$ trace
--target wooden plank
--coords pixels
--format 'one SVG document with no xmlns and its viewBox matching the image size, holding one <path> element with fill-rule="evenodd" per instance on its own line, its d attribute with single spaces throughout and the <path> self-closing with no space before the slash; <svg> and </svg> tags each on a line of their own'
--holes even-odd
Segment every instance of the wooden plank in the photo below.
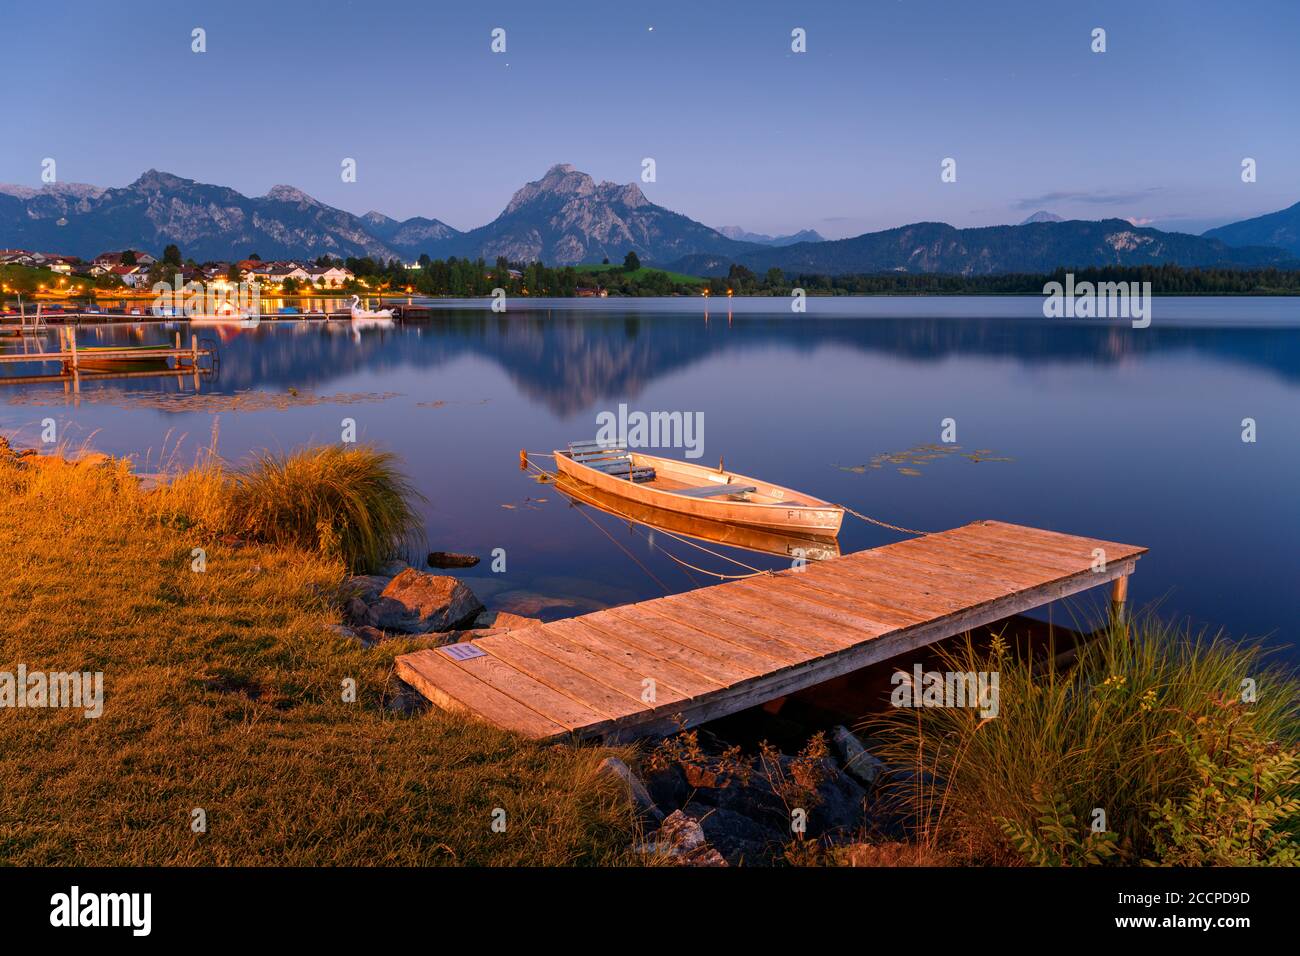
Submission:
<svg viewBox="0 0 1300 956">
<path fill-rule="evenodd" d="M 619 622 L 612 623 L 591 620 L 591 614 L 566 621 L 554 622 L 549 628 L 565 626 L 576 628 L 576 633 L 584 635 L 580 639 L 596 653 L 619 660 L 626 666 L 659 683 L 667 684 L 688 697 L 693 697 L 719 689 L 732 681 L 700 674 L 675 656 L 665 657 L 641 645 L 633 644 L 619 638 L 619 634 L 627 629 Z M 666 653 L 676 655 L 676 650 L 668 649 Z"/>
<path fill-rule="evenodd" d="M 946 594 L 925 583 L 912 580 L 901 580 L 888 576 L 874 577 L 865 572 L 859 573 L 839 568 L 822 568 L 817 575 L 805 572 L 805 586 L 851 602 L 853 606 L 872 614 L 880 613 L 897 615 L 900 626 L 906 626 L 959 610 L 969 605 L 950 593 Z"/>
<path fill-rule="evenodd" d="M 840 602 L 822 601 L 817 596 L 791 588 L 787 590 L 766 589 L 748 580 L 735 583 L 733 590 L 750 596 L 756 599 L 762 599 L 786 606 L 797 613 L 806 613 L 816 618 L 829 620 L 862 630 L 865 636 L 882 633 L 905 625 L 907 621 L 897 619 L 887 620 L 891 615 L 870 616 L 850 610 L 848 601 Z"/>
<path fill-rule="evenodd" d="M 965 571 L 1002 585 L 1009 589 L 1034 586 L 1053 576 L 1059 575 L 1062 571 L 1033 568 L 1024 563 L 1008 565 L 1005 555 L 994 555 L 976 547 L 968 550 L 950 542 L 917 540 L 901 542 L 893 556 L 920 563 L 937 570 L 949 567 Z"/>
<path fill-rule="evenodd" d="M 729 644 L 647 610 L 640 604 L 611 609 L 608 614 L 626 623 L 629 638 L 639 643 L 646 638 L 669 641 L 693 652 L 712 673 L 734 681 L 754 676 L 779 665 L 774 658 L 749 651 L 736 645 Z"/>
<path fill-rule="evenodd" d="M 588 675 L 537 650 L 517 638 L 514 631 L 481 639 L 475 642 L 481 649 L 558 692 L 610 718 L 620 718 L 644 709 L 645 705 L 640 699 L 639 688 L 636 694 L 628 695 L 607 686 Z"/>
<path fill-rule="evenodd" d="M 1079 536 L 1056 531 L 992 520 L 987 520 L 967 527 L 977 527 L 1000 533 L 1013 533 L 1031 536 L 1034 540 L 1068 549 L 1081 545 L 1090 553 L 1093 548 L 1102 547 L 1110 554 L 1116 555 L 1120 560 L 1140 556 L 1150 550 L 1145 547 L 1083 536 Z"/>
<path fill-rule="evenodd" d="M 847 579 L 868 582 L 890 581 L 933 594 L 970 600 L 992 597 L 1024 585 L 1020 582 L 991 579 L 986 570 L 982 573 L 954 566 L 950 563 L 932 564 L 894 554 L 883 554 L 871 560 L 838 561 L 831 566 Z"/>
<path fill-rule="evenodd" d="M 706 638 L 718 642 L 720 649 L 725 647 L 730 657 L 732 647 L 757 654 L 766 662 L 765 667 L 783 666 L 804 660 L 808 656 L 803 651 L 786 644 L 774 642 L 748 631 L 736 627 L 712 614 L 709 609 L 691 601 L 669 602 L 662 599 L 639 604 L 638 608 L 661 616 L 675 625 L 695 629 Z"/>
<path fill-rule="evenodd" d="M 471 714 L 494 724 L 516 730 L 529 736 L 545 738 L 565 733 L 566 728 L 480 681 L 433 648 L 398 656 L 395 663 L 397 675 L 441 709 Z"/>
<path fill-rule="evenodd" d="M 647 676 L 655 676 L 651 670 L 655 666 L 666 674 L 690 674 L 696 681 L 705 680 L 710 687 L 723 687 L 744 678 L 744 672 L 735 676 L 721 674 L 710 659 L 704 659 L 692 650 L 662 639 L 655 635 L 639 635 L 623 620 L 599 613 L 587 614 L 575 619 L 586 627 L 598 632 L 609 641 L 628 649 L 630 656 L 646 669 Z M 682 681 L 676 678 L 667 678 L 674 687 L 682 689 Z"/>
<path fill-rule="evenodd" d="M 1091 553 L 1077 548 L 1067 552 L 1058 549 L 1055 545 L 1018 534 L 1005 534 L 994 529 L 979 528 L 961 536 L 935 542 L 935 548 L 942 550 L 959 549 L 968 555 L 978 557 L 995 557 L 1014 567 L 1030 568 L 1045 572 L 1070 573 L 1091 563 Z"/>
<path fill-rule="evenodd" d="M 1107 560 L 1122 560 L 1140 555 L 1145 549 L 1104 540 L 1083 538 L 1072 538 L 1052 532 L 995 523 L 979 527 L 976 537 L 988 541 L 995 541 L 1014 547 L 1018 544 L 1025 552 L 1037 557 L 1049 556 L 1091 566 L 1094 559 L 1093 550 L 1100 548 L 1105 552 Z"/>
<path fill-rule="evenodd" d="M 854 631 L 851 636 L 837 637 L 821 629 L 810 629 L 774 622 L 768 618 L 745 613 L 733 603 L 732 599 L 720 594 L 716 588 L 704 588 L 688 594 L 696 599 L 690 606 L 698 613 L 706 613 L 731 626 L 746 629 L 766 639 L 781 642 L 801 652 L 807 657 L 816 657 L 842 649 L 860 640 L 860 636 Z M 672 604 L 686 595 L 677 595 L 664 599 L 666 604 Z"/>
<path fill-rule="evenodd" d="M 489 655 L 458 662 L 457 666 L 481 681 L 543 716 L 569 730 L 598 726 L 608 719 L 605 715 L 554 690 L 493 656 Z"/>
<path fill-rule="evenodd" d="M 980 575 L 950 567 L 935 567 L 889 555 L 881 555 L 879 560 L 867 561 L 839 561 L 833 565 L 844 577 L 868 582 L 897 581 L 905 578 L 937 594 L 961 596 L 971 601 L 990 599 L 1006 592 L 1008 585 L 995 583 Z"/>
<path fill-rule="evenodd" d="M 541 628 L 525 628 L 510 632 L 510 636 L 516 640 L 567 664 L 609 687 L 635 699 L 639 700 L 645 689 L 644 681 L 648 678 L 655 679 L 656 701 L 664 705 L 687 700 L 688 696 L 654 675 L 628 667 L 613 656 L 601 656 L 589 648 L 569 639 L 555 625 L 565 622 L 554 622 Z"/>
<path fill-rule="evenodd" d="M 843 594 L 871 611 L 875 609 L 916 618 L 926 618 L 952 609 L 956 596 L 953 589 L 932 578 L 924 578 L 912 572 L 911 567 L 867 567 L 841 561 L 828 561 L 817 567 L 810 567 L 801 572 L 806 585 Z"/>
</svg>

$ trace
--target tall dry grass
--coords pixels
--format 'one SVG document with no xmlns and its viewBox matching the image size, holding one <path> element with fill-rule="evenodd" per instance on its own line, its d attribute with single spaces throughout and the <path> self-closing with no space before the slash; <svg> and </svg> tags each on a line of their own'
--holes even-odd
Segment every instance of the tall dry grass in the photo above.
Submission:
<svg viewBox="0 0 1300 956">
<path fill-rule="evenodd" d="M 1178 740 L 1190 715 L 1210 713 L 1220 699 L 1241 697 L 1247 679 L 1255 682 L 1255 702 L 1248 707 L 1253 726 L 1266 738 L 1293 744 L 1297 738 L 1297 696 L 1300 686 L 1292 672 L 1270 663 L 1260 645 L 1233 641 L 1220 634 L 1193 633 L 1144 614 L 1128 628 L 1113 627 L 1098 641 L 1081 649 L 1072 663 L 1017 658 L 997 642 L 991 651 L 966 643 L 946 652 L 934 669 L 999 673 L 999 714 L 983 719 L 977 709 L 957 707 L 898 710 L 868 724 L 870 732 L 882 743 L 877 753 L 896 769 L 888 791 L 915 827 L 916 839 L 972 863 L 1019 863 L 1005 823 L 1030 831 L 1040 824 L 1043 804 L 1052 804 L 1087 828 L 1097 807 L 1104 811 L 1106 828 L 1117 835 L 1118 859 L 1137 861 L 1155 852 L 1151 809 L 1167 801 L 1182 802 L 1196 782 L 1196 769 Z"/>
<path fill-rule="evenodd" d="M 294 543 L 228 543 L 210 532 L 224 522 L 227 478 L 216 465 L 149 492 L 119 460 L 73 464 L 56 457 L 18 459 L 0 450 L 0 671 L 103 671 L 105 700 L 98 720 L 69 709 L 6 710 L 0 725 L 0 865 L 557 865 L 634 863 L 635 823 L 623 795 L 597 768 L 609 749 L 543 746 L 476 722 L 434 711 L 414 717 L 391 713 L 393 658 L 420 645 L 418 639 L 394 640 L 368 650 L 330 630 L 339 619 L 337 586 L 346 572 L 343 562 Z M 197 834 L 191 827 L 195 808 L 206 811 L 207 831 Z M 206 550 L 206 570 L 194 571 L 194 548 Z M 504 833 L 491 826 L 498 807 L 507 813 Z"/>
<path fill-rule="evenodd" d="M 284 454 L 262 452 L 240 467 L 229 469 L 210 449 L 192 467 L 167 473 L 165 484 L 153 493 L 152 508 L 172 525 L 277 545 L 290 545 L 341 559 L 352 573 L 371 573 L 399 554 L 422 530 L 416 503 L 424 499 L 401 470 L 395 455 L 366 446 L 321 446 Z"/>
<path fill-rule="evenodd" d="M 284 455 L 262 453 L 232 476 L 227 525 L 233 533 L 276 544 L 290 544 L 340 557 L 355 572 L 365 573 L 379 570 L 422 526 L 413 503 L 422 498 L 400 470 L 395 455 L 368 447 L 323 446 Z"/>
</svg>

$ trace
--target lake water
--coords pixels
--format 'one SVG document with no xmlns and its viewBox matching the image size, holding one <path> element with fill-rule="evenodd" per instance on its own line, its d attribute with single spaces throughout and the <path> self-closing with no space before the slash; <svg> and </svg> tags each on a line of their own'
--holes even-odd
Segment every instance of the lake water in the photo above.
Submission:
<svg viewBox="0 0 1300 956">
<path fill-rule="evenodd" d="M 346 323 L 265 323 L 254 329 L 196 329 L 219 344 L 220 373 L 199 383 L 146 378 L 83 383 L 79 397 L 59 385 L 5 385 L 0 393 L 0 430 L 36 445 L 44 418 L 54 418 L 65 441 L 140 458 L 145 471 L 165 456 L 191 462 L 219 422 L 219 452 L 235 462 L 251 450 L 340 441 L 342 419 L 355 419 L 358 439 L 396 451 L 429 502 L 425 514 L 431 547 L 488 555 L 504 548 L 507 571 L 494 575 L 486 562 L 466 575 L 486 602 L 554 616 L 695 587 L 716 580 L 669 558 L 727 574 L 738 565 L 568 500 L 519 469 L 519 449 L 546 452 L 595 433 L 597 414 L 618 409 L 702 413 L 703 461 L 772 480 L 909 528 L 937 530 L 989 517 L 1148 546 L 1130 586 L 1135 605 L 1160 601 L 1162 614 L 1290 645 L 1295 637 L 1300 497 L 1300 302 L 1293 299 L 1156 299 L 1152 327 L 1139 330 L 1117 322 L 1044 320 L 1037 298 L 810 299 L 807 314 L 791 315 L 783 299 L 704 303 L 700 299 L 537 302 L 500 316 L 466 303 L 441 303 L 432 322 L 355 333 Z M 168 341 L 180 324 L 81 328 L 79 345 Z M 896 534 L 846 516 L 839 547 L 848 552 L 897 540 Z M 784 567 L 788 558 L 709 546 L 754 567 Z M 940 442 L 942 420 L 955 419 L 957 448 L 903 453 Z M 1256 421 L 1257 442 L 1242 442 L 1244 418 Z"/>
</svg>

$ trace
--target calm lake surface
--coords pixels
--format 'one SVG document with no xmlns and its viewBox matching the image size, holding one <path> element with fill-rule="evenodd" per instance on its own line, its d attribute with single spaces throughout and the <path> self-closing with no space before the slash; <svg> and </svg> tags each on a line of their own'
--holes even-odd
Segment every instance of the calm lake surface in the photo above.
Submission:
<svg viewBox="0 0 1300 956">
<path fill-rule="evenodd" d="M 0 393 L 0 431 L 37 445 L 43 418 L 54 418 L 65 441 L 138 457 L 143 472 L 165 459 L 188 465 L 219 427 L 219 453 L 235 463 L 253 450 L 340 441 L 342 419 L 355 419 L 358 439 L 396 451 L 429 501 L 425 514 L 431 548 L 475 552 L 486 561 L 465 575 L 486 603 L 553 617 L 700 586 L 717 580 L 673 561 L 669 554 L 705 569 L 734 574 L 737 565 L 567 499 L 519 469 L 519 449 L 545 452 L 595 434 L 597 413 L 618 409 L 703 413 L 703 462 L 770 479 L 906 527 L 936 531 L 989 517 L 1151 547 L 1130 584 L 1136 606 L 1159 601 L 1162 615 L 1290 645 L 1295 639 L 1300 501 L 1300 303 L 1294 299 L 1155 299 L 1152 327 L 1139 331 L 1119 322 L 1043 320 L 1039 298 L 809 299 L 807 314 L 791 315 L 784 299 L 704 304 L 700 299 L 535 302 L 500 316 L 475 303 L 439 303 L 433 322 L 356 332 L 346 323 L 264 322 L 257 328 L 194 329 L 218 344 L 220 372 L 202 381 L 142 378 L 83 383 L 79 398 L 59 384 L 5 385 Z M 186 325 L 83 326 L 78 345 L 166 342 Z M 898 540 L 898 535 L 846 516 L 839 547 L 846 552 Z M 955 419 L 957 449 L 899 455 L 940 441 L 942 419 Z M 787 558 L 714 547 L 757 568 L 788 566 Z M 506 573 L 492 574 L 486 560 L 494 548 L 505 548 Z M 1244 418 L 1257 422 L 1258 441 L 1242 442 Z M 1100 592 L 1074 605 L 1077 614 L 1100 605 Z M 1069 625 L 1072 611 L 1057 605 L 1053 617 Z M 0 338 L 0 351 L 21 350 L 20 341 Z M 10 365 L 0 375 L 42 370 Z"/>
</svg>

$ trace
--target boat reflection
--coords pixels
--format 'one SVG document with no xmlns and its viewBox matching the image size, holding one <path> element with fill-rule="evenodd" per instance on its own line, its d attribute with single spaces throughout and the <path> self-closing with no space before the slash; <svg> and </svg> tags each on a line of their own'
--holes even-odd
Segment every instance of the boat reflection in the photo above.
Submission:
<svg viewBox="0 0 1300 956">
<path fill-rule="evenodd" d="M 588 505 L 615 517 L 642 525 L 649 529 L 662 531 L 696 540 L 796 560 L 817 561 L 840 556 L 838 541 L 833 537 L 793 535 L 756 527 L 744 526 L 678 513 L 639 503 L 609 493 L 565 475 L 557 475 L 554 482 L 555 488 L 575 504 Z"/>
</svg>

